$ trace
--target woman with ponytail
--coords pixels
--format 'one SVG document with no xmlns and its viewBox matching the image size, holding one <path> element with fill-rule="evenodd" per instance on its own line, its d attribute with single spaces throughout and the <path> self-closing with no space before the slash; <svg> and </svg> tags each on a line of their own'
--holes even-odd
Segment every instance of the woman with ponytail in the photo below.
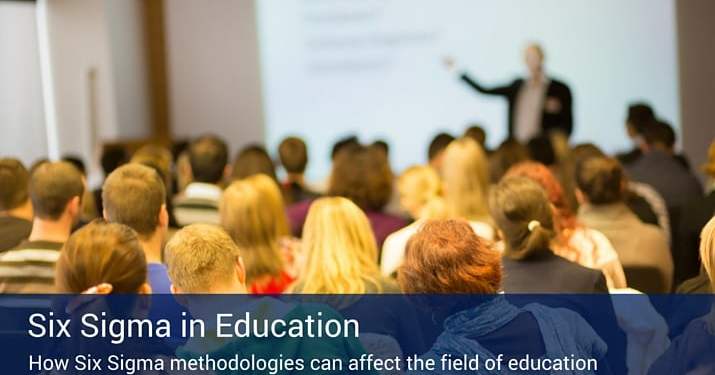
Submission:
<svg viewBox="0 0 715 375">
<path fill-rule="evenodd" d="M 504 240 L 504 257 L 503 264 L 505 275 L 503 287 L 507 293 L 586 293 L 607 292 L 606 282 L 602 272 L 583 267 L 555 255 L 550 245 L 554 236 L 553 208 L 540 185 L 526 177 L 507 177 L 494 187 L 490 193 L 489 204 L 491 214 Z"/>
</svg>

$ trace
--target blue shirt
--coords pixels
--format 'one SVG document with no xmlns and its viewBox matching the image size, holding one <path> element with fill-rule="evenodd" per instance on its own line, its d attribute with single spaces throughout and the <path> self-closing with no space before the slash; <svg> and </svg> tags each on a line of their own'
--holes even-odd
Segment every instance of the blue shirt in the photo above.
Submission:
<svg viewBox="0 0 715 375">
<path fill-rule="evenodd" d="M 152 294 L 171 294 L 170 285 L 171 287 L 171 282 L 169 279 L 166 266 L 160 263 L 149 263 L 147 266 L 148 277 L 148 281 L 152 289 Z"/>
</svg>

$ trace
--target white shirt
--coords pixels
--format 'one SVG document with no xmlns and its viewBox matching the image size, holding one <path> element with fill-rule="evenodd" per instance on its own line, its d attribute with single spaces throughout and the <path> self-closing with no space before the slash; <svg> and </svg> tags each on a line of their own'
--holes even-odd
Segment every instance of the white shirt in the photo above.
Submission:
<svg viewBox="0 0 715 375">
<path fill-rule="evenodd" d="M 516 139 L 520 142 L 525 143 L 541 132 L 541 121 L 543 110 L 544 100 L 549 81 L 545 76 L 537 81 L 530 79 L 526 80 L 522 85 L 517 96 L 514 112 L 515 123 L 514 134 Z"/>
</svg>

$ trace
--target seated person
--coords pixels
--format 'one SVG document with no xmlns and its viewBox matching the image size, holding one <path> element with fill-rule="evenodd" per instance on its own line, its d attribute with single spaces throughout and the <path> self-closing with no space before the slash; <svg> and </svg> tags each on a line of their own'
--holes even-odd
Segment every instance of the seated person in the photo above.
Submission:
<svg viewBox="0 0 715 375">
<path fill-rule="evenodd" d="M 625 204 L 623 200 L 627 184 L 623 171 L 619 163 L 614 159 L 602 157 L 595 157 L 586 160 L 579 165 L 576 172 L 576 180 L 578 188 L 578 196 L 581 202 L 578 214 L 579 219 L 586 225 L 603 233 L 609 240 L 618 254 L 627 276 L 629 269 L 653 269 L 659 273 L 660 281 L 658 286 L 636 285 L 633 280 L 628 280 L 629 286 L 644 292 L 662 293 L 671 291 L 673 275 L 673 262 L 664 232 L 657 226 L 643 223 Z"/>
<path fill-rule="evenodd" d="M 33 211 L 28 192 L 29 174 L 27 170 L 19 160 L 10 158 L 2 158 L 0 161 L 0 252 L 5 251 L 18 245 L 21 241 L 29 236 L 32 228 Z"/>
<path fill-rule="evenodd" d="M 106 220 L 126 225 L 136 231 L 146 257 L 148 273 L 148 280 L 154 294 L 170 294 L 170 284 L 166 268 L 162 263 L 162 250 L 167 233 L 169 220 L 166 205 L 166 192 L 164 183 L 157 172 L 151 168 L 140 164 L 132 163 L 119 167 L 108 176 L 102 188 L 103 215 Z"/>
<path fill-rule="evenodd" d="M 218 205 L 222 192 L 221 183 L 228 172 L 228 147 L 222 140 L 214 136 L 205 136 L 193 141 L 188 150 L 188 156 L 192 180 L 174 200 L 174 215 L 179 226 L 195 223 L 219 224 Z"/>
<path fill-rule="evenodd" d="M 536 182 L 524 177 L 506 177 L 499 184 L 492 188 L 489 200 L 490 210 L 504 241 L 503 267 L 505 272 L 504 289 L 507 293 L 595 293 L 608 291 L 603 273 L 598 270 L 586 268 L 556 255 L 550 246 L 555 235 L 552 208 L 543 189 Z"/>
<path fill-rule="evenodd" d="M 501 255 L 485 241 L 477 236 L 464 220 L 434 220 L 426 223 L 408 242 L 405 262 L 399 272 L 398 280 L 404 292 L 414 294 L 470 294 L 472 302 L 476 301 L 476 306 L 457 303 L 447 306 L 443 303 L 438 306 L 428 306 L 435 310 L 447 310 L 448 317 L 444 322 L 444 331 L 424 357 L 439 360 L 443 354 L 450 354 L 455 357 L 478 354 L 481 360 L 496 357 L 497 353 L 504 354 L 506 360 L 520 358 L 529 355 L 533 358 L 561 358 L 572 355 L 585 359 L 595 359 L 598 364 L 598 372 L 581 372 L 588 373 L 610 374 L 610 368 L 605 358 L 607 346 L 579 315 L 566 309 L 556 309 L 534 304 L 521 308 L 514 306 L 504 297 L 499 295 L 502 279 Z M 548 370 L 529 373 L 548 374 Z M 462 301 L 456 297 L 451 301 Z M 426 299 L 425 303 L 429 304 L 431 299 Z"/>
<path fill-rule="evenodd" d="M 273 179 L 263 174 L 258 174 L 244 179 L 235 181 L 225 190 L 219 208 L 221 225 L 242 250 L 243 258 L 246 271 L 246 283 L 251 293 L 264 294 L 280 294 L 293 282 L 296 275 L 292 267 L 293 250 L 290 246 L 290 235 L 281 192 Z"/>
<path fill-rule="evenodd" d="M 37 167 L 30 176 L 29 193 L 35 216 L 29 238 L 10 250 L 0 254 L 0 293 L 54 293 L 55 264 L 61 252 L 62 245 L 68 238 L 74 225 L 78 222 L 81 212 L 81 202 L 85 189 L 83 177 L 73 165 L 67 162 L 45 162 Z"/>
<path fill-rule="evenodd" d="M 308 161 L 308 152 L 307 147 L 304 141 L 297 137 L 286 137 L 279 145 L 278 150 L 280 161 L 285 171 L 286 175 L 285 179 L 282 184 L 282 188 L 288 204 L 294 203 L 316 198 L 318 195 L 314 192 L 310 190 L 305 181 L 304 175 Z"/>
</svg>

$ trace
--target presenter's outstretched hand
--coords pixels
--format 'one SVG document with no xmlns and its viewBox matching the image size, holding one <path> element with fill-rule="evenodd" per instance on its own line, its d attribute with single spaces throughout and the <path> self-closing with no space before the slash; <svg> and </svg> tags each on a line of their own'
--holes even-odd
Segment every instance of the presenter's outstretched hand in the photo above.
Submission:
<svg viewBox="0 0 715 375">
<path fill-rule="evenodd" d="M 443 58 L 443 62 L 445 66 L 445 67 L 448 71 L 453 72 L 456 68 L 456 64 L 455 59 L 451 56 L 446 56 Z"/>
</svg>

